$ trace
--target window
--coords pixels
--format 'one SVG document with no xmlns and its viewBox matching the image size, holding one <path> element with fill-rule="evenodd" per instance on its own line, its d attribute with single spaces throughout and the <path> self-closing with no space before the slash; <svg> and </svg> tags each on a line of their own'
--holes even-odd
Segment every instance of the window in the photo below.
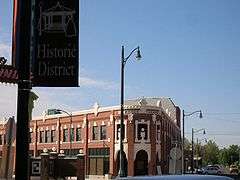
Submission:
<svg viewBox="0 0 240 180">
<path fill-rule="evenodd" d="M 70 141 L 74 141 L 74 128 L 71 128 L 70 131 Z"/>
<path fill-rule="evenodd" d="M 158 125 L 157 126 L 157 141 L 160 141 L 161 136 L 161 132 L 160 127 L 162 126 Z"/>
<path fill-rule="evenodd" d="M 104 125 L 100 127 L 100 139 L 103 140 L 107 138 L 106 135 L 107 137 L 106 133 L 107 133 L 106 129 L 106 125 Z"/>
<path fill-rule="evenodd" d="M 68 129 L 63 129 L 63 142 L 67 142 L 68 140 Z"/>
<path fill-rule="evenodd" d="M 56 140 L 56 130 L 51 130 L 51 142 L 55 142 Z"/>
<path fill-rule="evenodd" d="M 77 128 L 76 131 L 76 141 L 81 141 L 81 128 Z"/>
<path fill-rule="evenodd" d="M 99 131 L 98 126 L 93 126 L 92 137 L 93 140 L 98 140 L 99 139 L 98 135 L 99 137 Z"/>
<path fill-rule="evenodd" d="M 45 143 L 50 143 L 51 141 L 51 134 L 50 130 L 46 130 L 45 133 Z"/>
<path fill-rule="evenodd" d="M 147 140 L 148 139 L 148 135 L 147 137 L 148 132 L 146 131 L 148 131 L 147 128 L 147 124 L 143 124 L 139 123 L 138 126 L 138 131 L 137 136 L 138 140 L 144 140 L 142 139 Z"/>
<path fill-rule="evenodd" d="M 29 143 L 33 143 L 33 132 L 29 132 Z"/>
<path fill-rule="evenodd" d="M 108 174 L 109 172 L 109 159 L 110 149 L 108 148 L 89 148 L 89 174 L 94 175 L 101 175 Z"/>
<path fill-rule="evenodd" d="M 45 142 L 44 141 L 44 131 L 40 131 L 40 132 L 39 136 L 40 134 L 39 141 L 41 143 Z"/>
<path fill-rule="evenodd" d="M 6 144 L 6 134 L 3 135 L 4 140 L 3 143 Z"/>
<path fill-rule="evenodd" d="M 4 144 L 3 143 L 3 140 L 2 142 L 3 135 L 0 135 L 0 145 Z"/>
<path fill-rule="evenodd" d="M 120 129 L 120 124 L 118 124 L 117 127 L 117 140 L 121 139 L 120 138 L 120 133 L 121 127 Z M 123 123 L 123 128 L 122 139 L 126 138 L 125 137 L 125 126 Z"/>
</svg>

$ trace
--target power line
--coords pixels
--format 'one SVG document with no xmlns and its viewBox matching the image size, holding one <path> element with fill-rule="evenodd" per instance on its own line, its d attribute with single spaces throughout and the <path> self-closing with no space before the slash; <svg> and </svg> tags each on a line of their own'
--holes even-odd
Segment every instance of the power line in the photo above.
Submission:
<svg viewBox="0 0 240 180">
<path fill-rule="evenodd" d="M 207 115 L 240 115 L 240 112 L 233 112 L 229 113 L 219 112 L 211 112 L 207 113 L 209 112 L 205 113 L 205 112 L 202 114 Z"/>
<path fill-rule="evenodd" d="M 234 133 L 206 133 L 206 137 L 208 135 L 212 136 L 210 135 L 219 136 L 240 136 L 240 134 Z M 184 133 L 187 134 L 192 134 L 190 132 L 186 132 L 188 133 Z"/>
</svg>

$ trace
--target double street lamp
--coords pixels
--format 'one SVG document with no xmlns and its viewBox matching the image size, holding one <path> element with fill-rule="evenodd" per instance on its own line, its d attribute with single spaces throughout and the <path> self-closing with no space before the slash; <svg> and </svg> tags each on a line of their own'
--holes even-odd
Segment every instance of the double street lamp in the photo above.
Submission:
<svg viewBox="0 0 240 180">
<path fill-rule="evenodd" d="M 120 142 L 120 154 L 119 161 L 120 159 L 119 167 L 119 171 L 118 173 L 119 177 L 126 177 L 127 175 L 125 171 L 124 170 L 123 153 L 123 132 L 124 128 L 123 124 L 124 118 L 124 68 L 127 61 L 135 51 L 136 53 L 135 59 L 140 60 L 141 58 L 140 50 L 139 46 L 132 50 L 130 54 L 125 58 L 124 51 L 124 46 L 122 46 L 121 63 L 121 110 L 120 127 L 120 138 L 119 136 Z"/>
<path fill-rule="evenodd" d="M 72 141 L 75 139 L 71 139 L 75 136 L 71 133 L 75 133 L 73 132 L 72 131 L 72 113 L 70 113 L 64 110 L 60 109 L 55 109 L 54 108 L 55 112 L 60 113 L 66 113 L 70 118 L 70 130 L 69 128 L 70 134 L 69 132 L 70 136 L 70 139 L 69 137 L 70 141 L 70 146 L 69 155 L 72 156 Z"/>
<path fill-rule="evenodd" d="M 199 114 L 199 118 L 202 118 L 203 117 L 202 112 L 201 110 L 195 111 L 191 113 L 187 114 L 186 115 L 184 109 L 182 112 L 183 116 L 182 117 L 182 131 L 183 135 L 182 140 L 182 174 L 185 174 L 186 170 L 185 165 L 185 155 L 184 150 L 185 146 L 184 148 L 185 144 L 185 117 L 190 116 L 197 113 Z"/>
</svg>

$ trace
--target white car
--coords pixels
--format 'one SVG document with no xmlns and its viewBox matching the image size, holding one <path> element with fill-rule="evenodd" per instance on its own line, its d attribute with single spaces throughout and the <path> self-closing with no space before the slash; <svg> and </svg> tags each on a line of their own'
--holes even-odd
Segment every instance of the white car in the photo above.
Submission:
<svg viewBox="0 0 240 180">
<path fill-rule="evenodd" d="M 204 168 L 203 169 L 203 174 L 225 174 L 225 172 L 224 168 L 218 165 L 210 165 Z"/>
<path fill-rule="evenodd" d="M 224 176 L 207 175 L 165 175 L 161 176 L 157 175 L 159 176 L 140 176 L 130 177 L 118 178 L 116 179 L 123 180 L 233 180 L 232 178 Z"/>
</svg>

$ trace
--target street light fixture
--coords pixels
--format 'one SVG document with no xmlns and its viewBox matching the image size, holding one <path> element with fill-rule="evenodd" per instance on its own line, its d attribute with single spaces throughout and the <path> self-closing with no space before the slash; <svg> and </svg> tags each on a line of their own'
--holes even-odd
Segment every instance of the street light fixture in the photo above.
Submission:
<svg viewBox="0 0 240 180">
<path fill-rule="evenodd" d="M 4 57 L 0 57 L 0 65 L 5 65 L 7 61 L 8 60 Z"/>
<path fill-rule="evenodd" d="M 194 133 L 196 133 L 202 131 L 203 131 L 203 136 L 204 134 L 205 136 L 206 132 L 204 128 L 198 130 L 194 130 L 194 128 L 192 128 L 192 145 L 191 143 L 192 147 L 192 151 L 191 162 L 191 170 L 193 174 L 194 168 Z"/>
<path fill-rule="evenodd" d="M 71 132 L 72 126 L 72 113 L 70 113 L 64 110 L 60 109 L 55 109 L 54 108 L 55 112 L 59 113 L 63 113 L 62 112 L 67 114 L 68 116 L 69 114 L 70 120 L 70 148 L 69 155 L 72 156 L 72 130 Z"/>
<path fill-rule="evenodd" d="M 119 136 L 120 142 L 120 153 L 119 162 L 120 160 L 119 167 L 119 171 L 118 173 L 119 177 L 126 177 L 127 175 L 123 168 L 124 167 L 123 160 L 123 132 L 124 126 L 123 128 L 124 114 L 124 68 L 127 61 L 136 50 L 136 54 L 135 58 L 138 60 L 139 60 L 143 57 L 141 55 L 139 46 L 132 50 L 130 54 L 125 58 L 124 51 L 124 46 L 122 46 L 121 63 L 121 111 L 120 128 L 120 138 Z"/>
<path fill-rule="evenodd" d="M 183 135 L 182 140 L 182 174 L 185 174 L 186 171 L 185 166 L 185 156 L 184 151 L 185 141 L 184 143 L 185 139 L 185 117 L 190 116 L 194 114 L 199 113 L 199 117 L 200 119 L 203 118 L 202 112 L 201 110 L 195 111 L 191 113 L 187 114 L 186 115 L 184 109 L 182 112 L 183 116 L 182 117 L 182 133 L 183 133 L 182 137 Z"/>
</svg>

